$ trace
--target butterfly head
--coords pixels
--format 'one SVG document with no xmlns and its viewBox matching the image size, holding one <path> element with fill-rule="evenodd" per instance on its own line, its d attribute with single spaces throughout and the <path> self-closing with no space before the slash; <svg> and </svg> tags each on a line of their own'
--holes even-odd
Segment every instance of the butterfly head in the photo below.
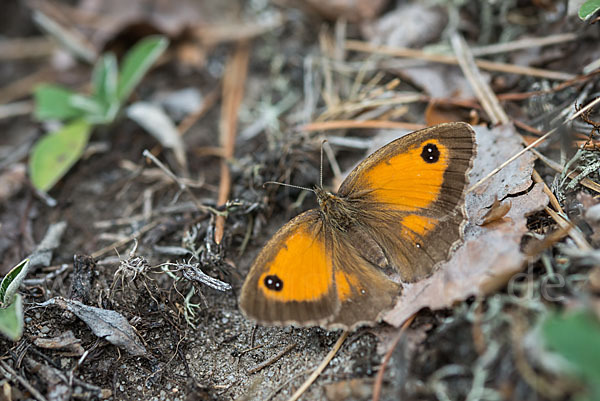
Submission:
<svg viewBox="0 0 600 401">
<path fill-rule="evenodd" d="M 323 189 L 323 188 L 319 186 L 314 188 L 314 193 L 316 194 L 321 214 L 326 224 L 341 231 L 346 231 L 354 222 L 356 220 L 357 212 L 346 199 Z"/>
</svg>

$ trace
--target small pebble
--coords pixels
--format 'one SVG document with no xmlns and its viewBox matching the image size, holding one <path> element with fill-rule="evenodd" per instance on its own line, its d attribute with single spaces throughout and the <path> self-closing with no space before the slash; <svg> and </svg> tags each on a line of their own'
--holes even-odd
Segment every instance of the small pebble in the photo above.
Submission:
<svg viewBox="0 0 600 401">
<path fill-rule="evenodd" d="M 47 326 L 42 326 L 42 329 L 41 327 L 40 331 L 42 334 L 46 334 L 50 332 L 50 328 Z"/>
</svg>

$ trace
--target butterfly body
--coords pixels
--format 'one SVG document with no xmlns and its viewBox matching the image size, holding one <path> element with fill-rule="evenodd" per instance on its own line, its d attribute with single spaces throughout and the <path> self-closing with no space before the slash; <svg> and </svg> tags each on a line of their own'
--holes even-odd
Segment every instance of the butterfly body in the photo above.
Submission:
<svg viewBox="0 0 600 401">
<path fill-rule="evenodd" d="M 469 125 L 462 123 L 451 123 L 417 131 L 394 141 L 369 156 L 352 171 L 335 194 L 318 187 L 314 190 L 320 207 L 302 213 L 282 227 L 262 250 L 251 268 L 241 292 L 240 305 L 246 315 L 265 324 L 319 325 L 329 328 L 350 328 L 377 321 L 381 312 L 391 307 L 402 286 L 389 278 L 392 271 L 404 282 L 415 281 L 431 273 L 439 264 L 447 259 L 450 251 L 460 241 L 465 218 L 463 205 L 467 174 L 475 154 L 474 133 Z"/>
</svg>

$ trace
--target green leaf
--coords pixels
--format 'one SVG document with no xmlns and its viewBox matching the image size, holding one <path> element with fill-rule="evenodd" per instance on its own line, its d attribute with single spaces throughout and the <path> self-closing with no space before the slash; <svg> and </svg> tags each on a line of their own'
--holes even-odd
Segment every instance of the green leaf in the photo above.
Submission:
<svg viewBox="0 0 600 401">
<path fill-rule="evenodd" d="M 117 95 L 118 99 L 122 102 L 128 98 L 133 90 L 135 88 L 152 65 L 160 56 L 168 46 L 168 39 L 162 36 L 151 36 L 140 40 L 125 56 L 122 64 L 118 86 Z"/>
<path fill-rule="evenodd" d="M 600 323 L 593 314 L 587 311 L 578 311 L 564 316 L 556 315 L 550 317 L 542 324 L 542 332 L 547 345 L 563 356 L 583 379 L 588 383 L 592 399 L 600 396 Z"/>
<path fill-rule="evenodd" d="M 0 308 L 4 307 L 11 304 L 16 293 L 28 271 L 30 263 L 30 259 L 25 259 L 18 264 L 9 271 L 0 283 Z"/>
<path fill-rule="evenodd" d="M 93 94 L 94 98 L 107 105 L 118 101 L 117 95 L 118 73 L 117 61 L 113 53 L 108 53 L 101 58 L 95 66 L 92 76 Z"/>
<path fill-rule="evenodd" d="M 36 87 L 34 94 L 36 104 L 34 113 L 36 118 L 40 120 L 48 120 L 50 119 L 65 120 L 76 118 L 83 116 L 85 112 L 73 104 L 72 100 L 77 94 L 65 88 L 59 86 L 47 84 L 43 84 Z"/>
<path fill-rule="evenodd" d="M 6 308 L 0 308 L 0 332 L 11 340 L 16 341 L 21 337 L 23 330 L 23 319 L 22 300 L 21 295 L 17 294 L 15 300 Z"/>
<path fill-rule="evenodd" d="M 582 20 L 586 20 L 592 16 L 599 10 L 600 10 L 600 0 L 588 0 L 580 7 L 579 12 L 579 16 Z"/>
<path fill-rule="evenodd" d="M 30 156 L 29 165 L 29 172 L 32 183 L 36 188 L 45 192 L 54 186 L 79 159 L 84 151 L 89 139 L 91 129 L 91 125 L 87 122 L 83 120 L 76 120 L 56 132 L 45 135 L 35 144 Z"/>
</svg>

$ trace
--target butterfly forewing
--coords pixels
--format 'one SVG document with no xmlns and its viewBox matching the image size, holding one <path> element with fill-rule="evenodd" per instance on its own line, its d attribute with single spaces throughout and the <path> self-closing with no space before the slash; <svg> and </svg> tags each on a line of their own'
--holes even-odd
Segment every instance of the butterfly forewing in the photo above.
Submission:
<svg viewBox="0 0 600 401">
<path fill-rule="evenodd" d="M 450 250 L 461 239 L 463 223 L 465 219 L 463 205 L 468 172 L 475 154 L 474 132 L 467 123 L 450 123 L 417 131 L 396 140 L 376 151 L 355 168 L 341 186 L 338 195 L 350 202 L 360 205 L 361 215 L 358 219 L 362 228 L 380 244 L 392 266 L 397 269 L 404 281 L 413 281 L 430 273 L 438 263 L 447 259 Z"/>
</svg>

